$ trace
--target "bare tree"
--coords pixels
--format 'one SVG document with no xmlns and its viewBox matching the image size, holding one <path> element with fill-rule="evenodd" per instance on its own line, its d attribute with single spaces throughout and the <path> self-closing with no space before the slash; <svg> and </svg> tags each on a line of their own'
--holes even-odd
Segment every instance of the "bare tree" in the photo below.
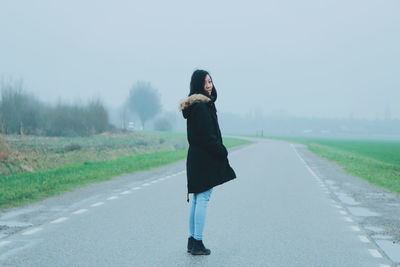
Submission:
<svg viewBox="0 0 400 267">
<path fill-rule="evenodd" d="M 152 88 L 149 82 L 138 81 L 132 88 L 129 95 L 128 100 L 128 105 L 130 110 L 138 114 L 142 124 L 143 129 L 145 124 L 145 123 L 156 115 L 161 111 L 161 105 L 160 98 L 156 89 Z"/>
</svg>

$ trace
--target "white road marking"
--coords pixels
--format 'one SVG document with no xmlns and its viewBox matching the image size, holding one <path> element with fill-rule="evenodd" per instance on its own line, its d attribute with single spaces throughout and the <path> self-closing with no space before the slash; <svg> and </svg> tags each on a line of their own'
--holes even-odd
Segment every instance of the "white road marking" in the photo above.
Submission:
<svg viewBox="0 0 400 267">
<path fill-rule="evenodd" d="M 8 241 L 4 240 L 6 241 L 1 241 L 0 243 L 0 247 L 3 246 L 7 245 L 8 244 L 12 242 Z"/>
<path fill-rule="evenodd" d="M 314 177 L 318 177 L 311 168 L 310 168 L 307 164 L 306 167 L 309 171 Z"/>
<path fill-rule="evenodd" d="M 122 195 L 129 194 L 132 192 L 128 190 L 120 193 Z"/>
<path fill-rule="evenodd" d="M 292 147 L 299 159 L 306 165 L 306 163 L 303 159 L 299 154 L 293 144 L 291 144 Z"/>
<path fill-rule="evenodd" d="M 347 212 L 342 210 L 338 211 L 343 215 L 347 215 Z"/>
<path fill-rule="evenodd" d="M 385 264 L 381 264 L 378 266 L 383 267 L 390 267 L 390 265 Z"/>
<path fill-rule="evenodd" d="M 100 206 L 104 204 L 104 202 L 98 202 L 93 204 L 92 203 L 91 207 L 95 207 Z"/>
<path fill-rule="evenodd" d="M 120 198 L 117 196 L 112 196 L 108 198 L 106 199 L 108 200 L 112 200 Z"/>
<path fill-rule="evenodd" d="M 382 256 L 379 252 L 378 250 L 374 249 L 368 249 L 368 250 L 373 257 L 378 258 L 382 258 Z"/>
<path fill-rule="evenodd" d="M 42 230 L 43 230 L 43 228 L 37 227 L 38 228 L 34 228 L 23 233 L 21 234 L 24 235 L 31 235 Z"/>
<path fill-rule="evenodd" d="M 133 190 L 138 190 L 142 187 L 135 187 L 133 188 L 131 189 Z"/>
<path fill-rule="evenodd" d="M 67 217 L 61 217 L 57 219 L 50 222 L 51 223 L 59 223 L 64 221 L 68 219 Z"/>
<path fill-rule="evenodd" d="M 86 209 L 82 209 L 78 210 L 74 212 L 71 213 L 75 214 L 79 214 L 89 211 Z"/>
<path fill-rule="evenodd" d="M 157 183 L 159 181 L 155 180 L 150 183 Z"/>
<path fill-rule="evenodd" d="M 148 186 L 152 185 L 148 183 L 144 183 L 144 184 L 141 185 L 143 186 Z"/>
<path fill-rule="evenodd" d="M 349 217 L 345 217 L 345 220 L 348 222 L 353 222 L 353 220 Z"/>
<path fill-rule="evenodd" d="M 341 209 L 342 209 L 342 206 L 338 205 L 334 205 L 336 208 Z"/>
<path fill-rule="evenodd" d="M 358 231 L 356 232 L 360 231 L 360 228 L 357 226 L 351 226 L 351 229 L 354 231 Z"/>
<path fill-rule="evenodd" d="M 370 243 L 369 239 L 365 236 L 358 236 L 360 240 L 364 243 Z"/>
</svg>

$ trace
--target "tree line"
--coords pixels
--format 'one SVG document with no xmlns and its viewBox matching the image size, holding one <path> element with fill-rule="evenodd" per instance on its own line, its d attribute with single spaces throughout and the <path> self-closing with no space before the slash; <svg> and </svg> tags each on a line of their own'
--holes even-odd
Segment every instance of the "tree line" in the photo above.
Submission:
<svg viewBox="0 0 400 267">
<path fill-rule="evenodd" d="M 116 130 L 116 126 L 110 124 L 108 111 L 103 103 L 100 99 L 91 100 L 85 103 L 68 103 L 60 101 L 56 104 L 49 104 L 39 100 L 33 94 L 26 92 L 23 88 L 23 84 L 22 80 L 15 81 L 13 80 L 0 80 L 0 133 L 5 134 L 31 135 L 54 136 L 88 136 L 112 130 Z M 122 106 L 122 121 L 121 130 L 126 130 L 128 127 L 128 123 L 132 121 L 132 114 L 136 115 L 139 119 L 143 130 L 148 121 L 152 120 L 161 112 L 162 108 L 160 98 L 157 90 L 151 86 L 150 82 L 138 81 L 130 90 Z M 157 130 L 172 130 L 172 123 L 164 116 L 154 121 L 153 127 Z"/>
<path fill-rule="evenodd" d="M 104 105 L 100 99 L 91 100 L 86 103 L 75 103 L 71 104 L 60 101 L 56 105 L 51 105 L 39 100 L 33 95 L 23 90 L 22 81 L 6 81 L 2 80 L 0 86 L 1 91 L 0 108 L 0 132 L 4 134 L 34 135 L 57 136 L 86 136 L 103 132 L 109 129 L 108 114 Z"/>
</svg>

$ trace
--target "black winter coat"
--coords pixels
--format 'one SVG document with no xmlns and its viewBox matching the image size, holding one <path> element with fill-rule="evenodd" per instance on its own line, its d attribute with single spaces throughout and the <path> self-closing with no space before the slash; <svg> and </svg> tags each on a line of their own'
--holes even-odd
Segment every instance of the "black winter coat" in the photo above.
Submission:
<svg viewBox="0 0 400 267">
<path fill-rule="evenodd" d="M 189 145 L 186 164 L 187 170 L 187 183 L 188 193 L 199 193 L 236 178 L 236 174 L 229 164 L 228 157 L 228 152 L 223 144 L 215 107 L 213 101 L 208 97 L 202 94 L 193 94 L 180 103 L 180 108 L 184 116 L 187 120 L 187 137 Z"/>
</svg>

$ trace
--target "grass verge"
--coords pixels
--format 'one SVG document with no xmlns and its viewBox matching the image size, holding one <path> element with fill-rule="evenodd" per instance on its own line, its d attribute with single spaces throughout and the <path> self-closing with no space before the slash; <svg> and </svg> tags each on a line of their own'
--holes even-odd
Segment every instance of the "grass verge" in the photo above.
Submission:
<svg viewBox="0 0 400 267">
<path fill-rule="evenodd" d="M 345 140 L 323 139 L 293 138 L 285 138 L 285 140 L 301 143 L 306 145 L 308 149 L 316 154 L 336 163 L 341 166 L 349 174 L 362 178 L 370 183 L 384 188 L 400 195 L 400 142 L 367 140 Z"/>
<path fill-rule="evenodd" d="M 5 208 L 18 206 L 43 199 L 91 183 L 104 181 L 116 176 L 154 168 L 181 160 L 185 158 L 187 152 L 185 148 L 184 150 L 165 151 L 121 157 L 116 159 L 104 161 L 88 161 L 69 165 L 50 170 L 12 175 L 0 177 L 0 208 Z M 249 143 L 248 141 L 230 138 L 224 138 L 224 142 L 227 147 L 242 145 Z"/>
</svg>

